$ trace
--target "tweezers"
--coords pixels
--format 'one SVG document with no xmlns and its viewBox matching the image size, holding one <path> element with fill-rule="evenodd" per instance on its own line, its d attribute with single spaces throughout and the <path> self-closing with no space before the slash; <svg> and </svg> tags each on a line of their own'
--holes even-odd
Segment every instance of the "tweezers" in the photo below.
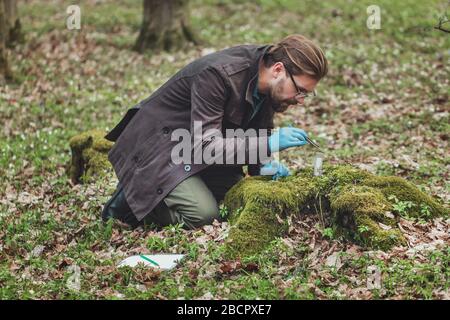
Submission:
<svg viewBox="0 0 450 320">
<path fill-rule="evenodd" d="M 310 137 L 306 137 L 306 141 L 312 145 L 320 150 L 321 150 L 320 146 L 309 138 Z"/>
</svg>

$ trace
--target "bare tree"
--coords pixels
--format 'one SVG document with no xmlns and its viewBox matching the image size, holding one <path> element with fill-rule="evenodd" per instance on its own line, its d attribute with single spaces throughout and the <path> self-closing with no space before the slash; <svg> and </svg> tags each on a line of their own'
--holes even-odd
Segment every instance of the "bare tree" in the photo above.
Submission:
<svg viewBox="0 0 450 320">
<path fill-rule="evenodd" d="M 144 4 L 143 21 L 141 26 L 140 33 L 135 45 L 135 50 L 142 52 L 147 49 L 164 50 L 181 49 L 188 41 L 198 45 L 199 42 L 191 29 L 189 21 L 189 15 L 188 0 L 144 0 Z"/>
<path fill-rule="evenodd" d="M 8 34 L 7 45 L 9 46 L 15 43 L 23 40 L 22 37 L 21 26 L 18 14 L 17 0 L 3 0 L 5 4 L 6 20 L 6 25 L 9 30 Z"/>
<path fill-rule="evenodd" d="M 6 47 L 7 40 L 9 36 L 9 29 L 7 28 L 6 15 L 5 5 L 4 0 L 0 0 L 0 84 L 4 82 L 6 79 L 11 78 L 11 74 L 8 63 Z"/>
<path fill-rule="evenodd" d="M 22 35 L 20 21 L 18 15 L 17 4 L 17 0 L 0 0 L 0 82 L 3 82 L 12 78 L 11 70 L 10 70 L 8 62 L 7 47 L 11 46 L 15 43 L 22 40 Z"/>
</svg>

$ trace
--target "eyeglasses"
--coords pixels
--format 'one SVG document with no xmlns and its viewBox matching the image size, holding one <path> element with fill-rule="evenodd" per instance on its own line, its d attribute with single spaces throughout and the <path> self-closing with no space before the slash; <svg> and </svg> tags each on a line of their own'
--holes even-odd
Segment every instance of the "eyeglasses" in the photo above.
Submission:
<svg viewBox="0 0 450 320">
<path fill-rule="evenodd" d="M 295 99 L 299 99 L 302 98 L 306 99 L 307 98 L 311 98 L 317 96 L 317 94 L 315 90 L 309 93 L 303 88 L 299 88 L 296 83 L 293 77 L 291 71 L 290 73 L 286 67 L 286 71 L 289 75 L 294 85 L 297 92 L 295 96 Z"/>
</svg>

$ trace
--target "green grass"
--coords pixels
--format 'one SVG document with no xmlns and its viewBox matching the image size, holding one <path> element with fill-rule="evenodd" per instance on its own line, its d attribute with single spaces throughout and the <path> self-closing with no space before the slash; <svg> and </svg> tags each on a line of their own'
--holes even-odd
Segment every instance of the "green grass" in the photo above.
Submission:
<svg viewBox="0 0 450 320">
<path fill-rule="evenodd" d="M 128 108 L 148 96 L 180 68 L 199 56 L 199 50 L 192 48 L 179 52 L 140 55 L 131 50 L 138 33 L 142 11 L 142 1 L 82 1 L 82 31 L 65 30 L 65 8 L 75 2 L 34 0 L 18 6 L 27 41 L 15 48 L 10 57 L 16 82 L 0 89 L 0 117 L 3 123 L 0 133 L 0 299 L 38 299 L 45 298 L 72 299 L 118 298 L 137 299 L 179 298 L 194 299 L 204 295 L 230 299 L 272 299 L 415 298 L 436 299 L 449 290 L 450 250 L 438 248 L 419 257 L 396 256 L 388 261 L 362 254 L 343 258 L 343 266 L 338 271 L 323 265 L 316 266 L 308 258 L 312 251 L 306 237 L 291 248 L 278 238 L 268 250 L 243 262 L 256 264 L 258 269 L 249 271 L 239 267 L 229 274 L 219 271 L 224 262 L 219 244 L 211 239 L 202 245 L 194 240 L 206 235 L 204 230 L 187 232 L 175 226 L 159 232 L 152 230 L 133 232 L 114 224 L 100 223 L 100 209 L 115 187 L 115 176 L 90 185 L 72 186 L 64 170 L 70 158 L 68 139 L 83 130 L 112 128 Z M 329 161 L 346 160 L 369 165 L 377 174 L 394 174 L 403 176 L 444 201 L 449 200 L 448 151 L 448 86 L 450 37 L 432 28 L 445 5 L 443 1 L 377 1 L 382 13 L 382 30 L 368 30 L 366 8 L 372 1 L 302 1 L 286 0 L 270 1 L 192 0 L 192 25 L 204 42 L 203 47 L 217 49 L 244 43 L 272 43 L 291 33 L 301 33 L 317 41 L 325 50 L 330 62 L 330 75 L 318 86 L 319 98 L 304 109 L 297 108 L 277 117 L 276 124 L 293 123 L 315 136 L 320 144 L 329 148 L 337 158 Z M 116 269 L 116 263 L 132 252 L 177 252 L 186 254 L 187 258 L 176 270 L 160 273 L 142 269 Z M 377 265 L 382 273 L 382 289 L 369 291 L 370 295 L 358 294 L 357 289 L 366 287 L 367 267 Z M 284 153 L 290 166 L 309 165 L 314 151 L 306 147 Z M 68 266 L 76 264 L 81 268 L 81 290 L 77 293 L 67 288 Z M 332 231 L 314 227 L 324 235 L 319 239 L 324 245 L 341 244 Z M 350 71 L 357 74 L 361 81 L 349 86 L 342 76 Z M 46 247 L 40 256 L 30 258 L 30 252 L 39 245 Z M 415 169 L 403 158 L 404 154 L 420 165 Z"/>
</svg>

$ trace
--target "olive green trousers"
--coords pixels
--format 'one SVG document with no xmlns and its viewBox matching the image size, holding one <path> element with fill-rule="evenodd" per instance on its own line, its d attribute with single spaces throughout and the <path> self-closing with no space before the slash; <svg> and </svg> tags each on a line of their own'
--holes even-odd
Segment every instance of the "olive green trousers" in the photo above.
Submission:
<svg viewBox="0 0 450 320">
<path fill-rule="evenodd" d="M 173 224 L 182 224 L 185 229 L 194 229 L 201 226 L 212 223 L 214 219 L 221 220 L 219 213 L 219 205 L 228 190 L 236 183 L 243 178 L 244 174 L 241 167 L 231 166 L 210 166 L 201 172 L 186 179 L 177 186 L 140 222 L 136 218 L 132 212 L 125 198 L 123 190 L 120 185 L 111 198 L 105 205 L 102 214 L 103 221 L 107 221 L 110 218 L 115 218 L 133 227 L 143 224 L 153 224 L 157 226 L 162 227 Z"/>
</svg>

